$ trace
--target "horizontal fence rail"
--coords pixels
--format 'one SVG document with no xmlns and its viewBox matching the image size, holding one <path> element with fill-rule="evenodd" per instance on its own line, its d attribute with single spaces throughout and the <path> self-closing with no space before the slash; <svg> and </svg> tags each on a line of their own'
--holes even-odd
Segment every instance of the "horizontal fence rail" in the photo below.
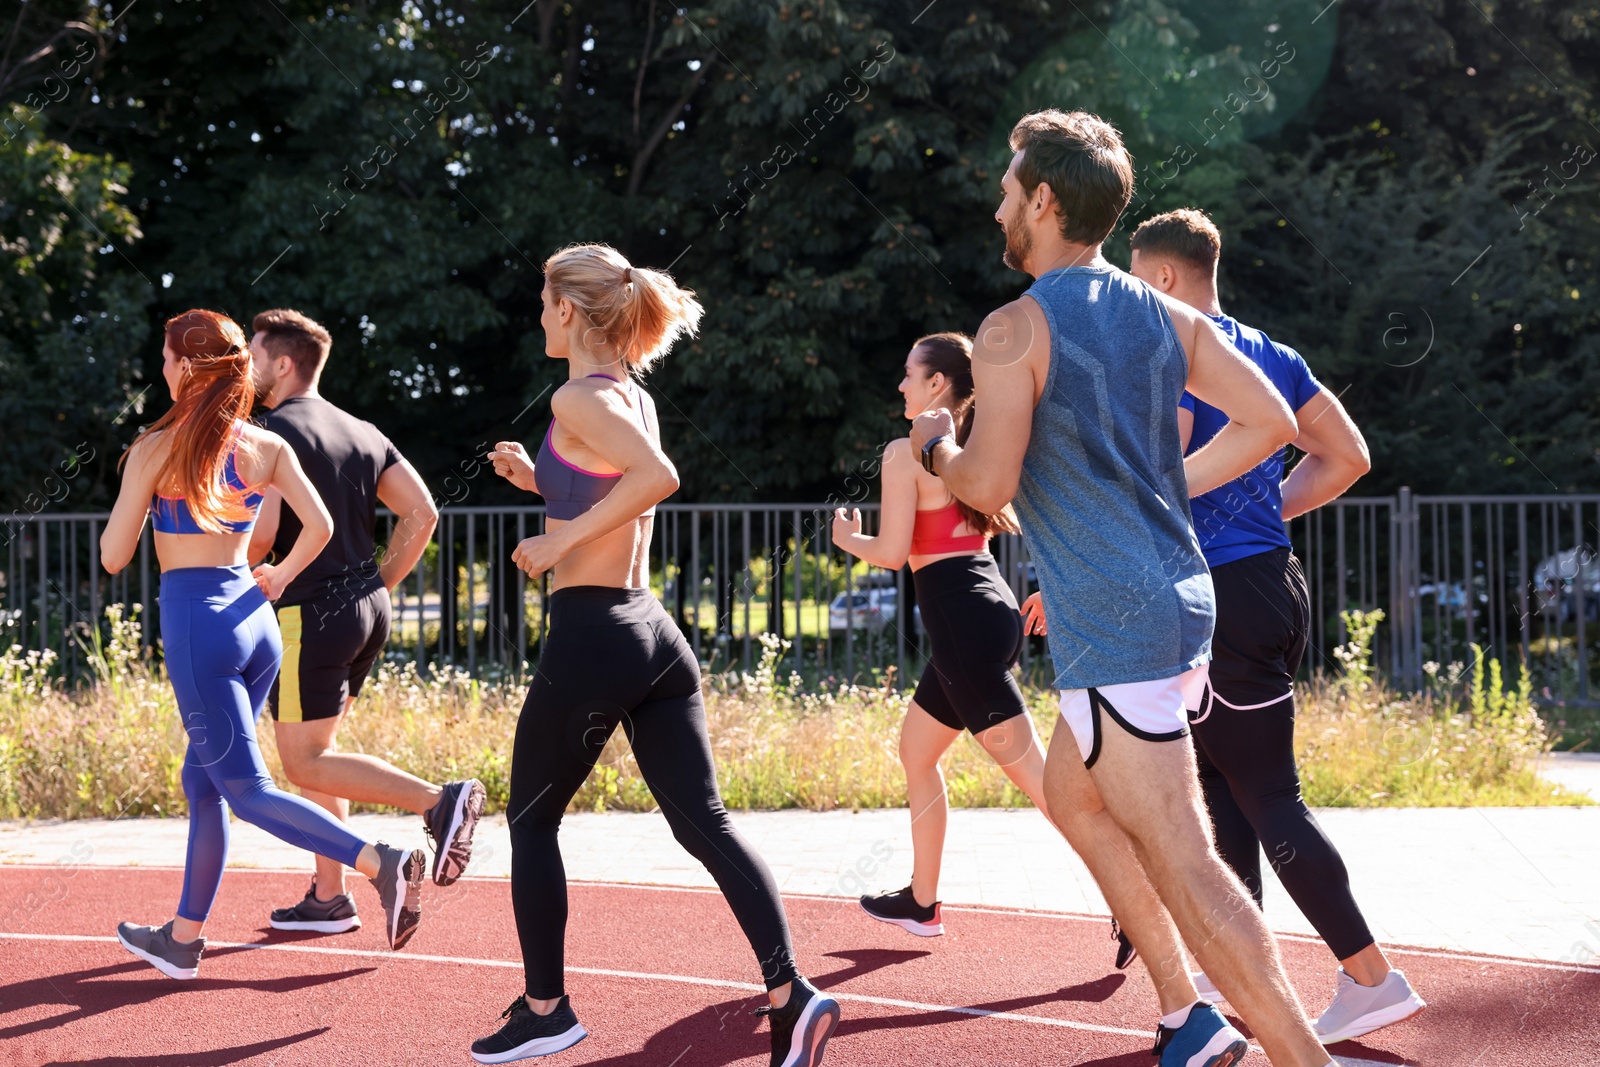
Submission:
<svg viewBox="0 0 1600 1067">
<path fill-rule="evenodd" d="M 1471 663 L 1474 644 L 1513 670 L 1525 662 L 1543 699 L 1588 702 L 1594 682 L 1593 634 L 1600 629 L 1600 496 L 1418 496 L 1403 488 L 1396 496 L 1344 498 L 1289 523 L 1289 537 L 1306 570 L 1313 620 L 1304 671 L 1337 669 L 1333 650 L 1346 639 L 1343 610 L 1384 610 L 1373 661 L 1402 688 L 1420 687 L 1432 664 Z M 711 670 L 750 669 L 761 660 L 765 634 L 787 643 L 778 667 L 810 678 L 912 686 L 926 659 L 927 647 L 909 571 L 887 572 L 848 557 L 831 544 L 832 504 L 662 504 L 657 510 L 650 551 L 652 589 Z M 516 671 L 535 659 L 548 626 L 549 577 L 533 582 L 509 562 L 516 542 L 544 531 L 544 508 L 447 507 L 422 559 L 394 593 L 390 657 L 459 667 L 471 672 Z M 106 514 L 20 515 L 5 523 L 0 562 L 0 643 L 55 652 L 68 674 L 82 673 L 109 604 L 139 612 L 147 645 L 159 634 L 158 569 L 148 529 L 130 566 L 114 577 L 100 567 L 98 542 Z M 1021 538 L 999 535 L 990 548 L 1019 602 L 1037 587 Z M 1043 639 L 1029 638 L 1021 665 L 1026 676 L 1043 685 L 1052 677 Z M 861 504 L 865 530 L 877 527 L 877 505 Z M 386 541 L 394 518 L 381 512 L 379 541 Z"/>
</svg>

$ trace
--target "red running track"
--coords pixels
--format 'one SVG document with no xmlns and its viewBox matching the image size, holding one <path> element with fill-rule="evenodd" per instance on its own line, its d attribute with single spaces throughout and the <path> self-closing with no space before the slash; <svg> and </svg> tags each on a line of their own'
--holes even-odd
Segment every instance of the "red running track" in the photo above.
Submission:
<svg viewBox="0 0 1600 1067">
<path fill-rule="evenodd" d="M 368 927 L 339 936 L 280 934 L 265 926 L 269 908 L 298 901 L 307 883 L 303 873 L 228 871 L 208 932 L 211 944 L 196 982 L 173 982 L 127 954 L 113 940 L 116 921 L 165 922 L 179 892 L 182 873 L 175 870 L 5 866 L 0 888 L 0 1063 L 199 1067 L 227 1064 L 467 1064 L 470 1041 L 490 1031 L 522 985 L 506 881 L 468 879 L 448 889 L 426 888 L 423 926 L 404 952 L 383 949 L 376 895 L 364 884 L 354 891 Z M 1139 966 L 1115 973 L 1106 919 L 949 906 L 946 937 L 922 940 L 866 918 L 850 900 L 806 897 L 786 899 L 802 968 L 843 1002 L 843 1023 L 829 1047 L 829 1065 L 1148 1065 L 1156 1003 Z M 577 883 L 571 889 L 568 992 L 591 1037 L 548 1062 L 554 1067 L 762 1067 L 767 1061 L 766 1023 L 748 1013 L 763 1002 L 753 958 L 720 897 L 704 891 Z M 1420 1017 L 1331 1050 L 1347 1063 L 1600 1065 L 1600 969 L 1404 949 L 1393 956 L 1431 1005 Z M 1331 991 L 1334 963 L 1319 942 L 1285 939 L 1285 962 L 1310 1010 L 1319 1011 Z M 1245 1061 L 1265 1066 L 1259 1051 Z"/>
</svg>

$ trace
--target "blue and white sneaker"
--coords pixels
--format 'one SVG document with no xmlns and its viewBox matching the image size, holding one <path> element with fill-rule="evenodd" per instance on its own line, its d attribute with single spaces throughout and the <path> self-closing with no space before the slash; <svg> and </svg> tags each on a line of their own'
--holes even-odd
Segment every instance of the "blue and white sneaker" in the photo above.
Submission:
<svg viewBox="0 0 1600 1067">
<path fill-rule="evenodd" d="M 1158 1024 L 1157 1042 L 1151 1054 L 1159 1058 L 1160 1067 L 1231 1067 L 1241 1061 L 1250 1047 L 1242 1033 L 1230 1025 L 1217 1008 L 1203 1000 L 1191 1008 L 1189 1017 L 1182 1027 L 1174 1030 Z"/>
</svg>

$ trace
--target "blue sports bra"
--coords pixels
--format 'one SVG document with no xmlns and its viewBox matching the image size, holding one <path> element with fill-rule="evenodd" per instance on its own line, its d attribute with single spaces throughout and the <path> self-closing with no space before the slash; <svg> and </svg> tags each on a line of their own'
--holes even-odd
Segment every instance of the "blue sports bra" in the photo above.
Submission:
<svg viewBox="0 0 1600 1067">
<path fill-rule="evenodd" d="M 171 534 L 205 534 L 210 532 L 199 526 L 190 511 L 184 497 L 169 497 L 157 493 L 152 496 L 150 508 L 153 529 L 157 532 Z M 251 532 L 255 525 L 259 506 L 263 498 L 262 493 L 249 493 L 244 496 L 242 504 L 254 512 L 249 519 L 232 522 L 222 520 L 219 525 L 227 533 Z M 238 474 L 235 461 L 238 437 L 242 432 L 242 428 L 235 431 L 235 446 L 226 457 L 224 471 L 225 482 L 232 489 L 241 491 L 248 488 Z"/>
<path fill-rule="evenodd" d="M 546 517 L 561 520 L 574 519 L 592 509 L 611 491 L 621 473 L 599 474 L 582 469 L 562 458 L 554 449 L 551 439 L 555 423 L 553 418 L 535 461 L 535 475 L 536 491 L 546 500 Z M 648 420 L 640 389 L 634 384 L 635 394 L 638 399 L 641 421 L 648 433 Z M 618 381 L 607 374 L 593 374 L 585 377 L 600 377 Z M 653 506 L 643 517 L 653 516 L 656 512 Z"/>
</svg>

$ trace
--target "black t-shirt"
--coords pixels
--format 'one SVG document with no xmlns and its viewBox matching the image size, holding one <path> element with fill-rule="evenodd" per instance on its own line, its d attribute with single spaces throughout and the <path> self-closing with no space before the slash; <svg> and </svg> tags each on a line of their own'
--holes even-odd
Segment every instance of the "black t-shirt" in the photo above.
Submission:
<svg viewBox="0 0 1600 1067">
<path fill-rule="evenodd" d="M 324 549 L 286 589 L 278 606 L 289 606 L 333 596 L 354 600 L 381 587 L 374 542 L 378 482 L 383 472 L 403 458 L 390 441 L 372 424 L 358 419 L 319 397 L 304 396 L 287 399 L 258 417 L 259 424 L 286 439 L 333 519 L 333 537 Z M 289 552 L 302 529 L 302 521 L 284 503 L 273 547 L 273 559 L 281 559 Z"/>
</svg>

